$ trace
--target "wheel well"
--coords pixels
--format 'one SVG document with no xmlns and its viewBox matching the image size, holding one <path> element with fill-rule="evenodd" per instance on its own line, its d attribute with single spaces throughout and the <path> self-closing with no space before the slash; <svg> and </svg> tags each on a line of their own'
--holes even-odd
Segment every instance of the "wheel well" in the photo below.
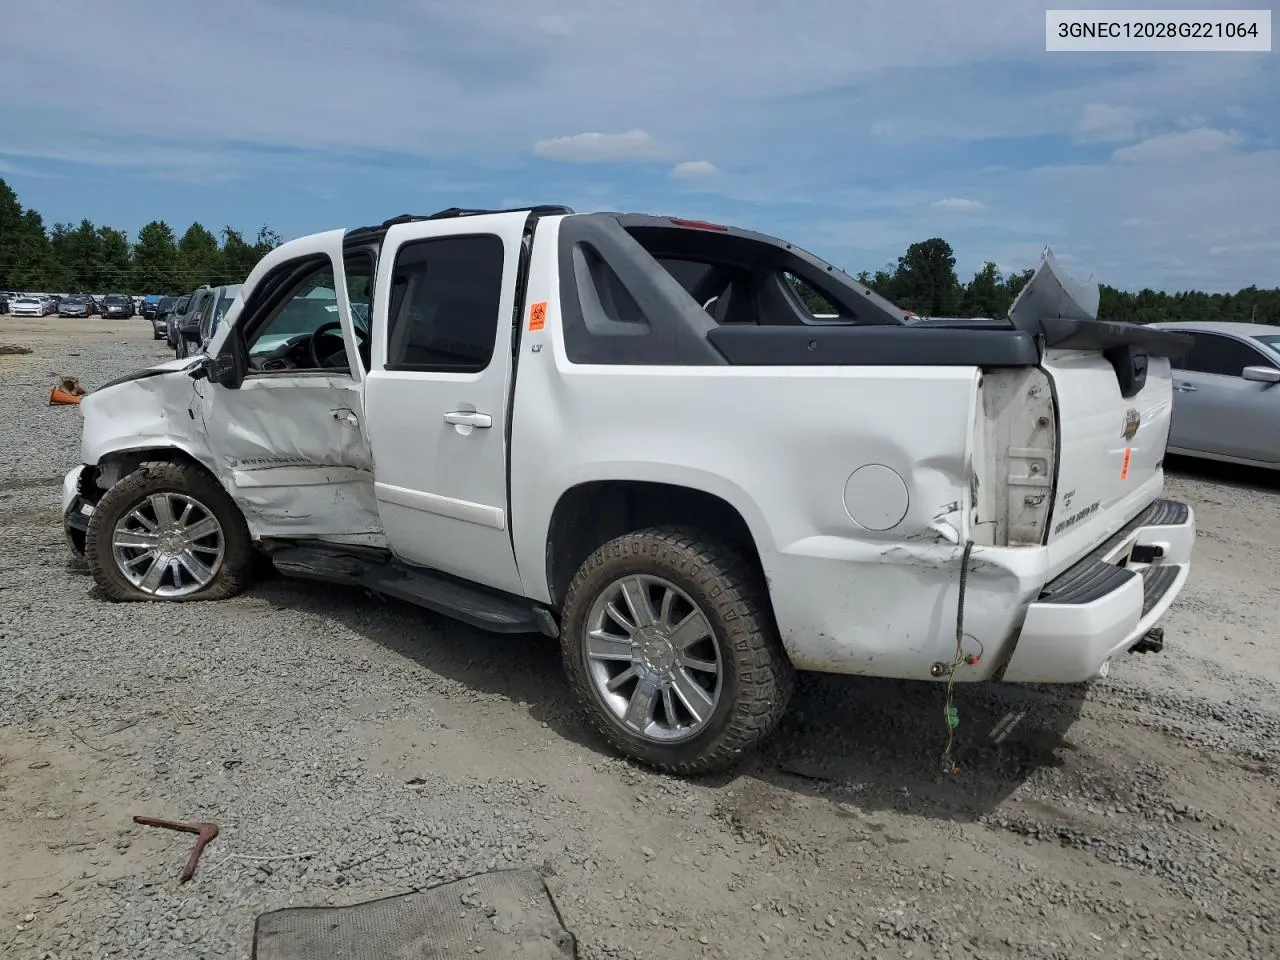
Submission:
<svg viewBox="0 0 1280 960">
<path fill-rule="evenodd" d="M 725 500 L 704 491 L 661 483 L 637 481 L 595 481 L 573 487 L 562 495 L 553 512 L 548 536 L 546 558 L 548 579 L 553 607 L 559 608 L 579 567 L 596 548 L 612 539 L 630 532 L 657 526 L 678 526 L 694 528 L 719 539 L 738 549 L 763 579 L 763 570 L 756 545 L 747 524 L 739 512 Z"/>
<path fill-rule="evenodd" d="M 154 448 L 113 452 L 103 456 L 97 465 L 86 470 L 87 475 L 81 482 L 81 492 L 87 496 L 91 486 L 97 488 L 100 493 L 108 489 L 121 479 L 133 472 L 144 463 L 162 461 L 189 464 L 209 475 L 214 476 L 204 464 L 183 450 L 173 447 Z"/>
</svg>

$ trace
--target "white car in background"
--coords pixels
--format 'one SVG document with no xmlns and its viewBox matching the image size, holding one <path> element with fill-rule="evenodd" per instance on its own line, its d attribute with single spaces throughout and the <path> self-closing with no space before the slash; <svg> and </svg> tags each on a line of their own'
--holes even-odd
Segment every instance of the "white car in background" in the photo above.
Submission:
<svg viewBox="0 0 1280 960">
<path fill-rule="evenodd" d="M 46 301 L 38 297 L 30 296 L 22 296 L 10 301 L 9 311 L 12 316 L 33 316 L 38 317 L 47 315 L 49 311 Z"/>
</svg>

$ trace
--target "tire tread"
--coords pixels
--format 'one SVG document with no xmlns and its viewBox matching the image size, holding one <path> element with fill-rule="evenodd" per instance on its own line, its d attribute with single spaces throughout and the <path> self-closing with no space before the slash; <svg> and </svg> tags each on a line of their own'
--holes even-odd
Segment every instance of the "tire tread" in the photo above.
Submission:
<svg viewBox="0 0 1280 960">
<path fill-rule="evenodd" d="M 763 579 L 734 547 L 694 529 L 682 527 L 655 527 L 626 534 L 602 545 L 586 559 L 571 582 L 564 603 L 565 640 L 562 650 L 566 671 L 578 697 L 586 704 L 593 726 L 617 749 L 665 772 L 680 775 L 707 773 L 728 768 L 767 737 L 776 728 L 795 690 L 795 673 L 778 641 Z M 577 622 L 594 599 L 593 584 L 608 568 L 642 558 L 654 561 L 659 568 L 676 570 L 695 584 L 702 596 L 693 598 L 710 607 L 726 629 L 720 638 L 723 658 L 734 657 L 740 694 L 718 733 L 690 756 L 674 759 L 665 755 L 662 748 L 623 732 L 603 716 L 577 648 Z"/>
<path fill-rule="evenodd" d="M 95 581 L 109 599 L 119 602 L 177 602 L 222 600 L 238 594 L 250 583 L 253 566 L 253 545 L 248 529 L 238 508 L 218 482 L 194 464 L 162 460 L 144 462 L 134 471 L 119 481 L 99 500 L 89 521 L 84 558 Z M 154 597 L 141 593 L 119 574 L 109 556 L 110 546 L 100 543 L 104 526 L 114 527 L 119 504 L 131 504 L 140 493 L 171 489 L 187 492 L 216 512 L 224 534 L 224 553 L 222 567 L 208 586 L 193 594 L 181 597 Z M 109 528 L 104 534 L 110 538 Z"/>
</svg>

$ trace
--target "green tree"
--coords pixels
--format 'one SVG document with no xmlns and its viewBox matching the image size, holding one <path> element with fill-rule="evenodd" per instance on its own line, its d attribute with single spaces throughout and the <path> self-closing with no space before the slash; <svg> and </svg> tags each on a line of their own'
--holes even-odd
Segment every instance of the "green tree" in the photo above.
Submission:
<svg viewBox="0 0 1280 960">
<path fill-rule="evenodd" d="M 1008 289 L 996 263 L 988 260 L 965 288 L 962 299 L 962 313 L 967 316 L 1001 318 L 1007 316 L 1011 301 L 1008 296 Z"/>
<path fill-rule="evenodd" d="M 0 178 L 0 289 L 37 290 L 44 285 L 51 262 L 51 249 L 42 219 L 36 211 L 23 209 L 14 191 Z"/>
<path fill-rule="evenodd" d="M 189 287 L 218 283 L 221 270 L 221 254 L 216 237 L 198 222 L 194 222 L 185 232 L 178 244 L 178 265 L 185 282 Z"/>
<path fill-rule="evenodd" d="M 122 231 L 108 227 L 100 227 L 98 233 L 101 249 L 100 284 L 104 292 L 122 292 L 126 290 L 128 281 L 131 275 L 131 250 L 127 235 Z"/>
<path fill-rule="evenodd" d="M 260 258 L 254 246 L 246 242 L 241 233 L 228 226 L 222 230 L 223 243 L 222 248 L 223 283 L 237 283 L 243 281 Z"/>
<path fill-rule="evenodd" d="M 939 237 L 911 244 L 905 254 L 899 258 L 892 282 L 897 304 L 928 316 L 942 316 L 953 315 L 958 307 L 962 291 L 955 273 L 956 258 L 950 244 Z"/>
<path fill-rule="evenodd" d="M 84 218 L 77 227 L 62 237 L 58 237 L 56 225 L 52 242 L 55 260 L 61 264 L 69 275 L 67 282 L 60 285 L 72 291 L 89 293 L 106 292 L 103 284 L 104 264 L 103 237 L 93 223 Z"/>
<path fill-rule="evenodd" d="M 144 294 L 155 294 L 180 295 L 186 282 L 180 277 L 178 252 L 173 230 L 163 221 L 151 221 L 139 231 L 137 242 L 134 247 L 132 261 L 132 288 Z"/>
<path fill-rule="evenodd" d="M 40 213 L 29 209 L 24 212 L 17 228 L 9 239 L 12 245 L 11 268 L 12 286 L 21 290 L 33 291 L 48 287 L 52 262 L 52 254 L 49 240 Z"/>
</svg>

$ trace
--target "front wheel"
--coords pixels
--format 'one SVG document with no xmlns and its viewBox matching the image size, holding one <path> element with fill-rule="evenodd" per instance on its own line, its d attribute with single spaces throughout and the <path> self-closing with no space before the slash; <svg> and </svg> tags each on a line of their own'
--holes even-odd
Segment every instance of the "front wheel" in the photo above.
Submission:
<svg viewBox="0 0 1280 960">
<path fill-rule="evenodd" d="M 102 496 L 89 520 L 85 543 L 85 558 L 97 584 L 111 599 L 119 601 L 185 600 L 218 600 L 237 594 L 249 581 L 254 558 L 250 533 L 238 508 L 216 480 L 190 463 L 150 462 L 123 478 Z"/>
<path fill-rule="evenodd" d="M 625 755 L 668 772 L 691 775 L 727 768 L 771 733 L 782 716 L 794 687 L 794 674 L 776 636 L 763 585 L 737 551 L 692 531 L 658 527 L 621 536 L 600 547 L 581 567 L 568 590 L 562 616 L 562 653 L 569 680 L 603 736 Z"/>
</svg>

